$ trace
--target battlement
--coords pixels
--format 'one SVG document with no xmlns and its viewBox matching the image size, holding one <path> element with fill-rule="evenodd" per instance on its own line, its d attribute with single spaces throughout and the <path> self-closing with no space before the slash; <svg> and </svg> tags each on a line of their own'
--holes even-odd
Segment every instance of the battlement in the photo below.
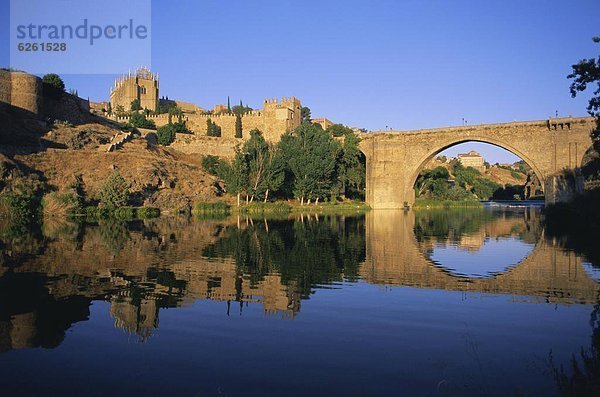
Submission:
<svg viewBox="0 0 600 397">
<path fill-rule="evenodd" d="M 263 103 L 265 110 L 271 108 L 271 109 L 282 108 L 288 108 L 295 109 L 300 106 L 300 100 L 293 96 L 291 97 L 282 97 L 280 100 L 276 98 L 265 99 Z"/>
</svg>

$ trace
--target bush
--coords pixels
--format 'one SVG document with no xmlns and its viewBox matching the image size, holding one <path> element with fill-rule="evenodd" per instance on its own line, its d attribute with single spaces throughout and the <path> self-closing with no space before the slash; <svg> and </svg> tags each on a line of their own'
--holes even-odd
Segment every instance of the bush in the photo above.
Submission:
<svg viewBox="0 0 600 397">
<path fill-rule="evenodd" d="M 217 137 L 221 137 L 222 134 L 221 127 L 214 123 L 209 119 L 207 119 L 207 136 Z"/>
<path fill-rule="evenodd" d="M 133 111 L 136 111 L 141 110 L 141 105 L 139 99 L 138 100 L 137 98 L 133 100 L 130 105 L 130 109 Z"/>
<path fill-rule="evenodd" d="M 181 121 L 182 122 L 176 122 L 172 124 L 173 127 L 175 132 L 178 133 L 182 133 L 191 134 L 191 132 L 187 127 L 185 122 Z"/>
<path fill-rule="evenodd" d="M 155 207 L 139 207 L 141 208 L 137 208 L 137 218 L 141 219 L 145 219 L 156 218 L 160 216 L 160 209 Z"/>
<path fill-rule="evenodd" d="M 58 120 L 54 120 L 53 125 L 55 128 L 64 127 L 69 128 L 73 127 L 72 123 L 66 120 L 60 120 L 56 119 Z"/>
<path fill-rule="evenodd" d="M 40 211 L 41 201 L 39 197 L 33 195 L 19 194 L 5 194 L 0 196 L 0 207 L 5 207 L 0 209 L 0 214 L 6 211 L 9 218 L 32 221 L 39 217 Z"/>
<path fill-rule="evenodd" d="M 219 164 L 220 166 L 221 160 L 218 156 L 210 155 L 205 155 L 207 156 L 203 156 L 201 165 L 203 169 L 207 172 L 212 175 L 217 175 Z"/>
<path fill-rule="evenodd" d="M 290 205 L 284 202 L 275 202 L 271 203 L 269 202 L 265 203 L 261 202 L 254 202 L 247 205 L 240 207 L 240 212 L 245 213 L 251 214 L 262 213 L 289 213 L 292 209 Z"/>
<path fill-rule="evenodd" d="M 148 120 L 144 114 L 138 113 L 132 113 L 130 116 L 129 122 L 132 126 L 137 128 L 156 129 L 156 125 L 155 124 L 152 120 Z"/>
<path fill-rule="evenodd" d="M 105 219 L 109 217 L 110 215 L 110 211 L 106 208 L 97 207 L 93 206 L 88 206 L 90 207 L 85 207 L 83 211 L 83 215 L 88 219 L 92 220 Z"/>
<path fill-rule="evenodd" d="M 131 123 L 126 123 L 122 125 L 120 129 L 124 132 L 133 132 L 135 128 L 134 127 Z"/>
<path fill-rule="evenodd" d="M 60 99 L 65 89 L 65 85 L 63 81 L 59 75 L 52 73 L 44 75 L 42 79 L 43 87 L 43 93 L 47 96 L 56 99 Z"/>
<path fill-rule="evenodd" d="M 100 194 L 100 202 L 105 208 L 113 209 L 125 206 L 127 203 L 130 195 L 128 188 L 127 183 L 119 172 L 115 171 L 103 185 Z"/>
<path fill-rule="evenodd" d="M 157 140 L 159 144 L 166 146 L 170 145 L 175 140 L 176 134 L 175 128 L 174 128 L 172 124 L 168 124 L 158 128 L 157 133 Z"/>
<path fill-rule="evenodd" d="M 76 191 L 68 191 L 61 193 L 53 192 L 45 196 L 42 201 L 42 205 L 45 213 L 54 215 L 55 214 L 67 215 L 80 214 L 83 208 L 83 199 L 77 195 Z"/>
<path fill-rule="evenodd" d="M 115 208 L 110 215 L 111 215 L 112 218 L 123 220 L 131 220 L 136 218 L 136 209 L 132 207 L 129 207 L 125 206 L 123 207 Z"/>
<path fill-rule="evenodd" d="M 212 213 L 223 214 L 230 214 L 231 206 L 227 203 L 218 201 L 220 202 L 210 202 L 198 203 L 195 207 L 195 213 L 200 214 L 208 214 Z"/>
</svg>

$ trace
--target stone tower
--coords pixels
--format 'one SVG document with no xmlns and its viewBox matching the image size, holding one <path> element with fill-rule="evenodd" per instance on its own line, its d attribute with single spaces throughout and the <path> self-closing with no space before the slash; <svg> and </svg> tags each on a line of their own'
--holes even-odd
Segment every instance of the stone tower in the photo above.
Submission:
<svg viewBox="0 0 600 397">
<path fill-rule="evenodd" d="M 145 67 L 138 68 L 133 76 L 130 71 L 127 75 L 122 76 L 116 80 L 110 91 L 110 101 L 113 111 L 117 106 L 121 105 L 125 111 L 130 110 L 132 101 L 139 100 L 142 109 L 147 109 L 153 111 L 157 110 L 159 102 L 159 81 L 158 76 L 151 73 L 149 69 Z"/>
</svg>

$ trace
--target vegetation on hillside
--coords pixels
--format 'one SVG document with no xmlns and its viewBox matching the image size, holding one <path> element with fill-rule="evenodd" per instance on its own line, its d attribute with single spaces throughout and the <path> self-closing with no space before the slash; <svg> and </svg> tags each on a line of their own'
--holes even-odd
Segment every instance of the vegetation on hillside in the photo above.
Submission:
<svg viewBox="0 0 600 397">
<path fill-rule="evenodd" d="M 450 164 L 449 169 L 439 166 L 433 169 L 427 169 L 421 172 L 417 178 L 415 186 L 415 191 L 416 197 L 422 200 L 462 201 L 475 200 L 508 199 L 521 198 L 522 188 L 518 190 L 510 186 L 504 188 L 499 184 L 485 177 L 481 172 L 474 168 L 470 167 L 464 167 L 459 161 L 455 161 Z"/>
</svg>

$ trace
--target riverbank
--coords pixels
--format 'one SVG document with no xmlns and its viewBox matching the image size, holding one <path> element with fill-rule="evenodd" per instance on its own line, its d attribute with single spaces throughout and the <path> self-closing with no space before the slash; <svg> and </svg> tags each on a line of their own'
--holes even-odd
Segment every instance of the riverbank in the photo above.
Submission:
<svg viewBox="0 0 600 397">
<path fill-rule="evenodd" d="M 279 214 L 302 213 L 336 214 L 361 213 L 370 210 L 370 207 L 363 202 L 350 202 L 328 203 L 310 204 L 301 205 L 297 203 L 286 201 L 269 202 L 265 203 L 261 202 L 257 202 L 236 206 L 223 201 L 217 201 L 213 202 L 208 202 L 198 203 L 192 211 L 194 215 L 201 215 L 221 214 L 225 215 L 234 214 Z"/>
<path fill-rule="evenodd" d="M 473 200 L 462 200 L 458 201 L 454 200 L 446 200 L 424 199 L 417 199 L 413 205 L 412 209 L 445 208 L 483 208 L 483 203 L 479 201 Z"/>
</svg>

